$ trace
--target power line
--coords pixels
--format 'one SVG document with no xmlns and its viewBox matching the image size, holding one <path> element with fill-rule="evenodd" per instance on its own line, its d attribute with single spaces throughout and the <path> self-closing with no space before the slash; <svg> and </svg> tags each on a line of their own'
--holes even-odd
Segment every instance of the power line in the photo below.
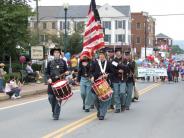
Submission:
<svg viewBox="0 0 184 138">
<path fill-rule="evenodd" d="M 184 13 L 181 13 L 177 14 L 163 14 L 153 15 L 149 15 L 152 16 L 183 16 L 184 14 Z"/>
</svg>

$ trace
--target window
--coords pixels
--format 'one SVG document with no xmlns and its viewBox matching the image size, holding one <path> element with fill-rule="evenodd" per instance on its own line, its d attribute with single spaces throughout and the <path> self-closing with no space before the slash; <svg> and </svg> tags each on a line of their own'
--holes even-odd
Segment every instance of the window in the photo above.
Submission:
<svg viewBox="0 0 184 138">
<path fill-rule="evenodd" d="M 56 22 L 52 22 L 52 29 L 56 29 Z"/>
<path fill-rule="evenodd" d="M 116 34 L 116 42 L 125 42 L 125 35 L 118 34 L 117 36 Z"/>
<path fill-rule="evenodd" d="M 26 25 L 29 27 L 31 27 L 31 24 L 29 23 Z"/>
<path fill-rule="evenodd" d="M 112 43 L 111 42 L 111 35 L 105 35 L 104 40 L 106 42 Z"/>
<path fill-rule="evenodd" d="M 123 21 L 123 29 L 125 29 L 126 25 L 126 21 L 124 19 Z"/>
<path fill-rule="evenodd" d="M 68 21 L 67 20 L 66 29 L 68 29 L 69 31 L 70 26 L 70 22 Z M 63 22 L 63 29 L 65 29 L 65 22 Z"/>
<path fill-rule="evenodd" d="M 34 25 L 34 29 L 38 28 L 37 27 L 37 23 L 35 21 Z"/>
<path fill-rule="evenodd" d="M 43 29 L 47 29 L 47 25 L 46 22 L 43 22 Z"/>
<path fill-rule="evenodd" d="M 136 29 L 141 29 L 141 23 L 137 22 L 139 23 L 136 23 Z"/>
<path fill-rule="evenodd" d="M 103 21 L 103 26 L 106 30 L 107 29 L 111 30 L 111 21 Z"/>
<path fill-rule="evenodd" d="M 60 21 L 60 30 L 64 29 L 63 28 L 63 23 L 64 22 Z"/>
<path fill-rule="evenodd" d="M 122 21 L 115 21 L 115 28 L 118 29 L 122 28 Z"/>
<path fill-rule="evenodd" d="M 141 38 L 140 37 L 136 37 L 136 43 L 139 44 L 141 43 Z"/>
<path fill-rule="evenodd" d="M 48 35 L 42 34 L 44 35 L 40 35 L 40 38 L 41 42 L 48 42 Z"/>
<path fill-rule="evenodd" d="M 83 32 L 84 30 L 84 22 L 82 21 L 78 22 L 75 22 L 74 25 L 74 30 L 76 31 Z"/>
</svg>

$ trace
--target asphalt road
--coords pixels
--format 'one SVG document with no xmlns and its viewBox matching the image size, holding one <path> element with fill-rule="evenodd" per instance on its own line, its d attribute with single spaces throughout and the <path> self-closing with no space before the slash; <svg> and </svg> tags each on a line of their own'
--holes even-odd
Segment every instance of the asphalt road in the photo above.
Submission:
<svg viewBox="0 0 184 138">
<path fill-rule="evenodd" d="M 137 86 L 141 94 L 140 101 L 133 103 L 130 110 L 119 114 L 116 114 L 111 111 L 107 114 L 105 121 L 99 121 L 96 117 L 95 109 L 89 113 L 85 113 L 82 109 L 82 103 L 79 91 L 75 91 L 73 96 L 67 103 L 63 105 L 61 113 L 60 120 L 56 121 L 52 120 L 51 115 L 51 109 L 47 99 L 47 95 L 44 95 L 32 98 L 17 100 L 18 101 L 0 102 L 0 138 L 38 138 L 46 136 L 54 137 L 79 138 L 103 138 L 101 137 L 110 138 L 182 138 L 184 133 L 184 99 L 184 82 L 180 82 L 175 84 L 161 83 L 163 84 L 147 83 L 139 82 Z M 89 117 L 88 120 L 84 118 Z"/>
</svg>

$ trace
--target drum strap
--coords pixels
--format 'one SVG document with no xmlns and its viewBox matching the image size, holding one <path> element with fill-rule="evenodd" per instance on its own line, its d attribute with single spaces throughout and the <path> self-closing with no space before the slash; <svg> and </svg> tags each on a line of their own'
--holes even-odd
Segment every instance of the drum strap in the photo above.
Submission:
<svg viewBox="0 0 184 138">
<path fill-rule="evenodd" d="M 100 71 L 101 71 L 103 75 L 105 73 L 107 65 L 107 60 L 105 60 L 104 66 L 103 68 L 100 60 L 98 60 L 98 63 L 100 67 Z"/>
</svg>

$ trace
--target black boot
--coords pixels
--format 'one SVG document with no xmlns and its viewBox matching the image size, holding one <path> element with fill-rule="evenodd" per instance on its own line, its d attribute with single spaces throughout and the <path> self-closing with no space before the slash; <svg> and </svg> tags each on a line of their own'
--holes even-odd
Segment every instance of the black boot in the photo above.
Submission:
<svg viewBox="0 0 184 138">
<path fill-rule="evenodd" d="M 85 112 L 90 112 L 90 109 L 85 109 Z"/>
<path fill-rule="evenodd" d="M 90 105 L 92 106 L 89 108 L 94 109 L 94 105 Z"/>
<path fill-rule="evenodd" d="M 110 109 L 114 109 L 114 105 L 110 105 Z"/>
<path fill-rule="evenodd" d="M 120 113 L 122 111 L 120 109 L 116 109 L 115 112 L 116 113 Z"/>
<path fill-rule="evenodd" d="M 99 120 L 104 120 L 104 116 L 99 116 Z"/>
<path fill-rule="evenodd" d="M 125 106 L 122 106 L 121 109 L 122 113 L 123 112 L 126 110 Z"/>
</svg>

